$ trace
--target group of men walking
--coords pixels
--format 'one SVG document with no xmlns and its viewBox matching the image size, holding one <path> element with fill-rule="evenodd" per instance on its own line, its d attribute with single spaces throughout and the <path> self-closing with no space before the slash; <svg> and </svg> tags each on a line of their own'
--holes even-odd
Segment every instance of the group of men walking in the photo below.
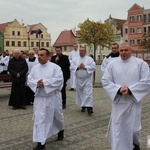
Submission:
<svg viewBox="0 0 150 150">
<path fill-rule="evenodd" d="M 66 88 L 67 82 L 70 78 L 70 91 L 76 90 L 76 104 L 81 107 L 81 112 L 87 111 L 90 116 L 93 112 L 93 99 L 92 92 L 93 88 L 92 81 L 92 75 L 96 68 L 95 62 L 93 58 L 86 55 L 86 47 L 80 47 L 79 51 L 75 43 L 74 48 L 70 53 L 69 56 L 63 55 L 61 47 L 56 47 L 56 55 L 51 57 L 48 50 L 43 48 L 38 51 L 38 58 L 35 58 L 35 54 L 33 50 L 29 51 L 30 57 L 26 60 L 20 57 L 20 50 L 14 50 L 13 54 L 13 58 L 9 61 L 8 68 L 12 78 L 12 86 L 9 104 L 11 106 L 15 109 L 18 106 L 25 109 L 25 104 L 23 99 L 25 96 L 23 92 L 26 83 L 30 92 L 34 99 L 34 119 L 33 138 L 33 142 L 37 142 L 37 146 L 32 150 L 41 150 L 45 149 L 46 140 L 53 135 L 58 133 L 57 140 L 63 140 L 64 136 L 64 118 L 62 109 L 66 109 Z M 108 131 L 110 128 L 111 150 L 140 150 L 140 141 L 141 119 L 141 104 L 143 97 L 150 91 L 150 73 L 148 64 L 142 60 L 131 55 L 133 51 L 129 45 L 123 44 L 120 46 L 115 42 L 112 46 L 112 52 L 102 61 L 101 70 L 103 74 L 102 79 L 102 84 L 104 89 L 110 98 L 112 109 Z M 19 101 L 23 101 L 21 105 Z M 36 64 L 36 60 L 38 60 Z"/>
</svg>

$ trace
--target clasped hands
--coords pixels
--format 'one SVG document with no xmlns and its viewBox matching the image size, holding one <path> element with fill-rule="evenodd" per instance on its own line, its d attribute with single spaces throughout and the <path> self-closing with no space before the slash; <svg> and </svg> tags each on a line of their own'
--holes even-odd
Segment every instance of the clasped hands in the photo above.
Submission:
<svg viewBox="0 0 150 150">
<path fill-rule="evenodd" d="M 85 66 L 82 62 L 78 67 L 78 69 L 85 69 Z"/>
<path fill-rule="evenodd" d="M 128 87 L 124 86 L 121 87 L 119 92 L 123 95 L 129 95 L 130 94 L 129 89 Z"/>
<path fill-rule="evenodd" d="M 38 80 L 37 84 L 37 88 L 43 88 L 44 86 L 43 80 L 41 79 L 42 80 Z"/>
</svg>

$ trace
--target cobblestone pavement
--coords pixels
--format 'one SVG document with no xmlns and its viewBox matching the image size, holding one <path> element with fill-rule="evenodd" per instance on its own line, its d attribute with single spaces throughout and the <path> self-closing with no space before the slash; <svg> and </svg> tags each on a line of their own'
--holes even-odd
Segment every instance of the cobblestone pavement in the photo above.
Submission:
<svg viewBox="0 0 150 150">
<path fill-rule="evenodd" d="M 96 82 L 98 86 L 93 89 L 94 105 L 94 113 L 92 116 L 88 116 L 87 112 L 81 112 L 80 110 L 81 108 L 75 105 L 75 91 L 69 91 L 69 87 L 67 87 L 67 107 L 64 111 L 65 125 L 65 137 L 63 141 L 56 141 L 57 135 L 53 136 L 47 140 L 46 150 L 110 150 L 110 145 L 105 137 L 111 109 L 109 99 L 108 97 L 100 85 L 100 80 L 101 76 L 97 70 L 96 77 Z M 10 107 L 8 107 L 8 102 L 10 91 L 10 87 L 5 89 L 0 89 L 0 150 L 31 150 L 36 144 L 32 142 L 32 131 L 33 127 L 32 116 L 33 112 L 32 105 L 28 106 L 26 110 L 18 109 L 20 110 L 14 110 Z M 144 98 L 143 103 L 142 121 L 141 144 L 141 150 L 147 150 L 147 135 L 150 135 L 150 97 L 150 93 Z"/>
</svg>

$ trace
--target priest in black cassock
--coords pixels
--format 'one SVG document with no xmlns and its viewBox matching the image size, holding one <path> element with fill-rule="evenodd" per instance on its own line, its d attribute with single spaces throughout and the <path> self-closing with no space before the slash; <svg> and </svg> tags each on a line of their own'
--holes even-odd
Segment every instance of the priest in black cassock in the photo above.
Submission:
<svg viewBox="0 0 150 150">
<path fill-rule="evenodd" d="M 25 97 L 26 97 L 25 93 L 25 89 L 26 75 L 28 71 L 28 66 L 26 62 L 26 60 L 21 57 L 21 53 L 20 50 L 16 49 L 13 52 L 13 57 L 14 58 L 10 59 L 8 66 L 8 70 L 11 75 L 11 79 L 12 83 L 10 99 L 9 98 L 9 103 L 8 105 L 13 107 L 13 109 L 17 109 L 19 108 L 26 109 L 25 104 Z"/>
</svg>

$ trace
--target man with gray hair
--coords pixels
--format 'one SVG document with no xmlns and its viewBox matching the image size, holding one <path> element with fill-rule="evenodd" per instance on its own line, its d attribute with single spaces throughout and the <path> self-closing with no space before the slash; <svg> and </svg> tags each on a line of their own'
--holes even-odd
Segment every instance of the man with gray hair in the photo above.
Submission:
<svg viewBox="0 0 150 150">
<path fill-rule="evenodd" d="M 28 66 L 26 62 L 26 60 L 21 57 L 21 53 L 19 49 L 15 49 L 13 52 L 13 58 L 9 60 L 8 68 L 9 74 L 10 72 L 12 84 L 10 97 L 9 102 L 9 106 L 12 106 L 14 110 L 15 109 L 22 108 L 22 109 L 26 109 L 25 104 L 25 89 L 26 75 L 28 71 Z"/>
</svg>

